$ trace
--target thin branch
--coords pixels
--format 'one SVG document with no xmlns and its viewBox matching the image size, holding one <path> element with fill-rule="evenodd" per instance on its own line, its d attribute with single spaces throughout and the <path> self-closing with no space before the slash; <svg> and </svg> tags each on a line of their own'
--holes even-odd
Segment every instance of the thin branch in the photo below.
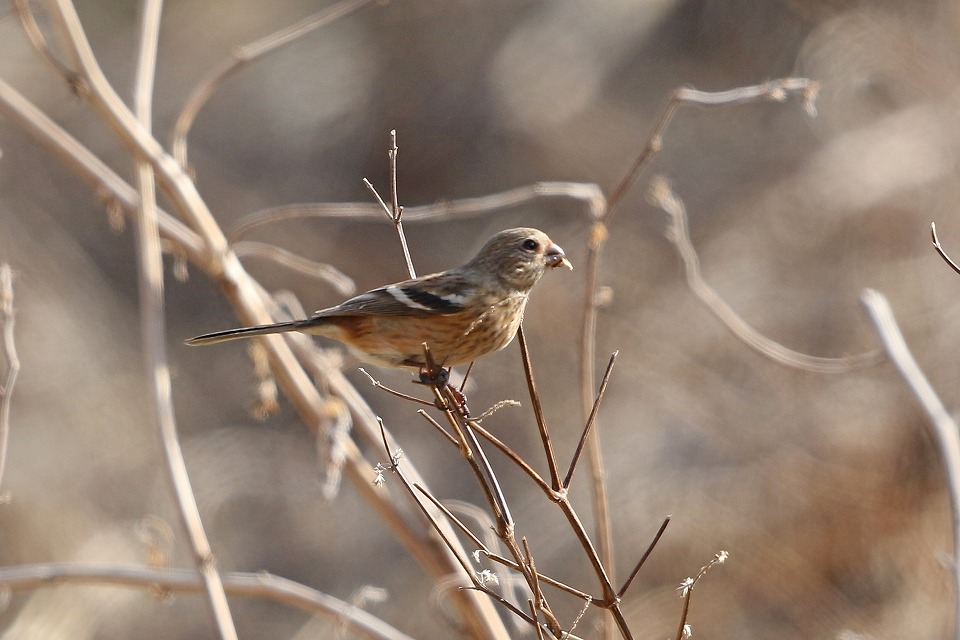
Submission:
<svg viewBox="0 0 960 640">
<path fill-rule="evenodd" d="M 324 27 L 372 2 L 372 0 L 344 0 L 312 15 L 296 23 L 249 44 L 235 48 L 231 57 L 221 63 L 209 72 L 194 88 L 181 110 L 172 132 L 171 147 L 174 156 L 182 168 L 187 168 L 187 136 L 199 112 L 222 83 L 246 65 L 267 54 L 282 47 L 315 30 Z"/>
<path fill-rule="evenodd" d="M 13 590 L 24 590 L 65 583 L 81 583 L 149 588 L 158 586 L 171 592 L 196 593 L 204 590 L 204 585 L 194 570 L 149 567 L 138 565 L 98 563 L 72 563 L 49 563 L 0 568 L 0 586 Z M 309 613 L 347 621 L 353 632 L 372 640 L 412 640 L 411 638 L 369 613 L 334 597 L 288 579 L 265 572 L 249 573 L 228 572 L 221 575 L 225 590 L 231 595 L 260 598 L 288 605 Z"/>
<path fill-rule="evenodd" d="M 363 375 L 367 377 L 371 384 L 375 387 L 389 394 L 407 401 L 427 406 L 434 406 L 434 403 L 413 396 L 393 389 L 382 384 L 363 368 L 357 368 Z"/>
<path fill-rule="evenodd" d="M 414 483 L 414 488 L 427 498 L 438 509 L 443 512 L 447 519 L 471 539 L 475 546 L 486 554 L 490 553 L 486 546 L 478 536 L 477 536 L 438 499 L 435 497 L 420 484 Z"/>
<path fill-rule="evenodd" d="M 524 334 L 523 326 L 521 321 L 517 334 L 527 385 L 546 458 L 550 475 L 551 486 L 555 492 L 562 489 L 560 481 L 559 470 L 548 429 L 545 420 L 540 399 L 532 369 L 532 365 Z"/>
<path fill-rule="evenodd" d="M 927 415 L 932 437 L 937 446 L 945 471 L 952 517 L 953 549 L 951 573 L 954 581 L 954 603 L 956 620 L 960 620 L 960 430 L 912 355 L 899 328 L 889 303 L 883 295 L 872 289 L 865 289 L 860 297 L 875 326 L 885 350 Z M 954 629 L 954 638 L 960 638 L 960 623 Z"/>
<path fill-rule="evenodd" d="M 0 329 L 2 333 L 3 352 L 7 367 L 6 376 L 3 384 L 0 388 L 0 487 L 3 478 L 6 462 L 10 429 L 11 401 L 13 391 L 20 369 L 20 363 L 17 353 L 14 330 L 15 326 L 15 320 L 13 284 L 13 273 L 10 265 L 5 263 L 0 266 Z M 7 502 L 7 494 L 0 491 L 0 503 Z"/>
<path fill-rule="evenodd" d="M 576 200 L 586 204 L 589 217 L 594 220 L 605 210 L 606 201 L 598 185 L 590 183 L 560 182 L 540 182 L 498 193 L 472 198 L 467 198 L 427 205 L 404 207 L 403 216 L 405 221 L 444 221 L 473 217 L 508 208 L 516 207 L 541 198 L 564 198 Z M 243 217 L 232 230 L 229 235 L 231 242 L 235 242 L 259 226 L 297 219 L 316 218 L 382 220 L 386 205 L 365 203 L 299 203 L 275 207 L 255 212 Z"/>
<path fill-rule="evenodd" d="M 931 222 L 931 232 L 933 245 L 936 251 L 947 264 L 956 272 L 960 275 L 960 267 L 949 256 L 942 247 L 937 235 L 935 222 Z"/>
<path fill-rule="evenodd" d="M 664 520 L 650 544 L 618 592 L 618 597 L 622 598 L 626 593 L 639 571 L 658 543 L 670 522 L 672 516 L 667 516 Z"/>
<path fill-rule="evenodd" d="M 305 258 L 278 246 L 260 242 L 250 241 L 242 241 L 231 246 L 238 257 L 251 256 L 267 259 L 304 275 L 326 282 L 342 295 L 347 296 L 353 295 L 356 291 L 355 281 L 331 264 L 318 262 Z"/>
<path fill-rule="evenodd" d="M 603 601 L 573 587 L 559 581 L 545 574 L 538 573 L 538 579 L 544 583 L 563 591 L 578 598 L 590 600 L 591 604 L 602 605 Z M 521 572 L 522 570 L 519 564 L 515 561 L 495 553 L 486 550 L 482 550 L 484 556 L 495 562 L 496 562 L 516 571 Z"/>
<path fill-rule="evenodd" d="M 174 413 L 169 369 L 166 358 L 165 325 L 163 295 L 163 264 L 160 243 L 153 168 L 144 158 L 138 158 L 135 163 L 141 204 L 137 227 L 140 305 L 145 363 L 153 391 L 154 408 L 170 481 L 175 494 L 182 523 L 187 531 L 195 565 L 204 582 L 207 600 L 220 637 L 224 640 L 236 640 L 237 634 L 215 560 L 205 532 L 180 445 Z M 140 125 L 148 132 L 152 128 L 151 104 L 163 0 L 144 0 L 134 94 L 135 112 Z"/>
<path fill-rule="evenodd" d="M 515 452 L 507 445 L 486 429 L 476 421 L 471 421 L 471 426 L 474 430 L 491 443 L 519 467 L 553 500 L 555 493 L 553 489 L 520 455 Z"/>
<path fill-rule="evenodd" d="M 433 417 L 426 413 L 426 411 L 422 409 L 418 409 L 417 412 L 420 415 L 437 430 L 452 444 L 457 447 L 459 447 L 459 443 L 456 437 L 452 435 L 447 431 Z"/>
<path fill-rule="evenodd" d="M 593 426 L 596 420 L 602 400 L 612 373 L 612 370 L 619 352 L 615 350 L 610 358 L 590 413 L 564 480 L 562 485 L 564 489 L 569 489 L 578 462 Z"/>
<path fill-rule="evenodd" d="M 691 290 L 710 310 L 741 342 L 775 362 L 784 366 L 814 373 L 827 374 L 846 373 L 879 364 L 884 358 L 882 351 L 878 349 L 847 357 L 835 358 L 814 356 L 792 350 L 758 332 L 744 321 L 716 291 L 706 283 L 701 274 L 699 259 L 689 237 L 686 211 L 682 201 L 673 193 L 668 182 L 662 178 L 657 178 L 651 184 L 650 196 L 652 202 L 669 214 L 672 222 L 666 235 L 674 245 L 684 265 L 687 283 Z"/>
<path fill-rule="evenodd" d="M 363 178 L 363 183 L 372 193 L 388 218 L 392 223 L 398 235 L 410 279 L 416 279 L 416 274 L 402 225 L 403 207 L 399 205 L 397 185 L 397 163 L 398 151 L 396 130 L 390 130 L 391 145 L 388 153 L 390 177 L 390 194 L 391 204 L 387 204 L 377 191 L 373 184 L 368 179 Z"/>
</svg>

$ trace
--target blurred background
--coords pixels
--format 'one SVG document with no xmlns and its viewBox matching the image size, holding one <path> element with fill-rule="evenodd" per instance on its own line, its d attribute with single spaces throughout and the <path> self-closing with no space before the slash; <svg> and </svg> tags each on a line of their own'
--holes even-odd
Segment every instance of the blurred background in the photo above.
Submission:
<svg viewBox="0 0 960 640">
<path fill-rule="evenodd" d="M 697 586 L 689 619 L 696 638 L 952 638 L 949 507 L 942 468 L 917 404 L 889 363 L 843 376 L 801 373 L 773 363 L 739 343 L 691 293 L 665 231 L 667 217 L 644 199 L 651 177 L 664 174 L 686 203 L 705 278 L 752 326 L 794 350 L 843 357 L 879 346 L 858 298 L 866 286 L 887 294 L 914 354 L 949 408 L 959 403 L 960 279 L 935 255 L 928 238 L 934 220 L 947 250 L 960 255 L 958 192 L 960 5 L 942 0 L 783 0 L 450 1 L 394 0 L 366 8 L 249 66 L 219 89 L 196 121 L 189 145 L 199 190 L 226 230 L 251 211 L 296 202 L 370 201 L 363 176 L 388 193 L 388 131 L 398 130 L 400 202 L 408 206 L 478 196 L 546 180 L 595 182 L 608 194 L 638 154 L 670 90 L 686 85 L 714 92 L 796 73 L 823 83 L 814 119 L 794 101 L 678 112 L 659 156 L 616 211 L 599 278 L 613 296 L 599 316 L 597 366 L 621 350 L 601 418 L 619 580 L 626 576 L 668 513 L 672 523 L 623 603 L 638 638 L 671 637 L 682 611 L 675 587 L 724 548 L 731 559 Z M 147 562 L 144 532 L 171 529 L 174 566 L 190 566 L 163 467 L 142 368 L 133 233 L 114 229 L 98 197 L 12 122 L 0 117 L 0 259 L 15 269 L 16 337 L 22 368 L 13 399 L 8 464 L 1 486 L 11 500 L 0 507 L 0 565 L 71 560 Z M 222 569 L 277 573 L 346 600 L 367 584 L 390 593 L 368 610 L 416 638 L 456 638 L 429 580 L 348 484 L 330 502 L 323 497 L 314 439 L 287 403 L 262 422 L 251 415 L 256 381 L 242 343 L 188 350 L 183 338 L 238 324 L 216 287 L 194 269 L 186 283 L 167 277 L 168 335 L 179 431 L 207 531 Z M 203 638 L 213 634 L 204 601 L 184 594 L 164 600 L 145 590 L 68 585 L 7 594 L 0 612 L 0 638 Z M 155 101 L 155 129 L 163 142 L 189 90 L 234 48 L 292 23 L 324 5 L 300 0 L 258 2 L 178 0 L 165 6 Z M 547 274 L 529 305 L 525 324 L 560 459 L 569 458 L 582 427 L 575 353 L 584 296 L 584 270 Z M 495 231 L 520 224 L 541 227 L 583 266 L 589 221 L 582 203 L 542 200 L 480 218 L 405 226 L 418 273 L 443 269 L 464 261 Z M 389 222 L 308 219 L 263 226 L 251 237 L 339 267 L 363 290 L 406 277 L 402 255 Z M 30 48 L 9 1 L 0 2 L 0 74 L 127 178 L 133 173 L 129 157 L 83 102 L 71 95 Z M 441 497 L 480 501 L 463 461 L 404 402 L 373 390 L 348 358 L 343 365 Z M 596 582 L 561 517 L 501 458 L 494 458 L 540 570 L 591 591 Z M 484 424 L 543 469 L 516 344 L 476 366 L 470 402 L 478 411 L 506 397 L 525 405 L 501 411 Z M 138 2 L 78 2 L 78 9 L 101 65 L 122 96 L 129 97 L 138 27 Z M 234 597 L 231 608 L 243 638 L 323 638 L 335 633 L 296 609 Z M 291 290 L 309 312 L 343 300 L 330 287 L 253 257 L 245 265 L 270 290 Z M 381 381 L 410 392 L 408 373 L 376 371 Z M 573 501 L 589 521 L 585 473 Z M 570 622 L 581 605 L 568 602 L 560 611 Z M 591 617 L 576 632 L 595 638 Z"/>
</svg>

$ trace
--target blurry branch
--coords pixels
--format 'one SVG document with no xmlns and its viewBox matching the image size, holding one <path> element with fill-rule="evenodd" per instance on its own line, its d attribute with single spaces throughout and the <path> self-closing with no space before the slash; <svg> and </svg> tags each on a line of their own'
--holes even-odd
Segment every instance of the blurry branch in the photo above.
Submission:
<svg viewBox="0 0 960 640">
<path fill-rule="evenodd" d="M 937 446 L 945 471 L 951 509 L 954 546 L 950 571 L 954 581 L 955 618 L 960 622 L 960 430 L 920 368 L 910 351 L 898 326 L 889 302 L 882 294 L 872 289 L 865 289 L 861 295 L 861 300 L 874 324 L 886 352 L 927 415 L 932 437 Z M 960 638 L 960 624 L 954 624 L 954 638 Z"/>
<path fill-rule="evenodd" d="M 331 286 L 339 293 L 345 296 L 352 295 L 356 289 L 354 281 L 333 265 L 313 261 L 297 255 L 281 247 L 260 242 L 252 241 L 242 241 L 233 245 L 233 251 L 238 257 L 251 256 L 267 259 L 307 276 L 323 281 Z"/>
<path fill-rule="evenodd" d="M 960 268 L 949 256 L 942 247 L 942 246 L 937 235 L 935 222 L 931 222 L 931 229 L 932 241 L 935 249 L 944 261 L 956 272 L 960 275 Z"/>
<path fill-rule="evenodd" d="M 390 175 L 390 189 L 391 203 L 389 207 L 372 184 L 367 178 L 363 178 L 363 183 L 372 193 L 388 218 L 393 224 L 397 233 L 403 252 L 410 279 L 416 279 L 416 274 L 402 226 L 402 216 L 405 209 L 399 205 L 397 186 L 397 161 L 398 151 L 396 130 L 390 130 L 391 145 L 388 152 Z"/>
<path fill-rule="evenodd" d="M 557 182 L 540 182 L 498 193 L 477 197 L 460 199 L 428 205 L 403 207 L 404 220 L 420 222 L 439 222 L 472 217 L 523 204 L 542 198 L 566 198 L 586 202 L 591 219 L 596 219 L 606 209 L 606 200 L 598 186 L 591 183 Z M 317 217 L 341 219 L 359 219 L 382 220 L 384 208 L 379 204 L 355 203 L 299 203 L 272 208 L 252 213 L 241 219 L 229 234 L 230 242 L 236 242 L 257 227 L 283 221 Z"/>
<path fill-rule="evenodd" d="M 83 90 L 78 75 L 56 57 L 49 47 L 32 11 L 29 4 L 29 0 L 14 0 L 16 11 L 24 31 L 33 47 L 50 66 L 72 89 L 79 96 Z"/>
<path fill-rule="evenodd" d="M 5 468 L 8 447 L 10 424 L 11 401 L 13 389 L 19 373 L 20 365 L 17 353 L 14 333 L 15 321 L 15 315 L 13 303 L 13 274 L 10 265 L 5 263 L 0 266 L 0 329 L 2 333 L 3 354 L 7 369 L 5 379 L 0 389 L 0 485 L 1 487 Z M 8 500 L 6 493 L 0 491 L 0 505 Z"/>
<path fill-rule="evenodd" d="M 757 85 L 747 86 L 720 92 L 706 92 L 688 88 L 677 88 L 671 95 L 656 121 L 644 147 L 630 168 L 612 191 L 607 206 L 597 218 L 589 234 L 585 286 L 585 301 L 579 346 L 581 407 L 585 420 L 591 410 L 593 389 L 595 384 L 595 341 L 598 310 L 601 302 L 598 292 L 599 270 L 603 246 L 609 233 L 610 222 L 616 209 L 636 180 L 663 146 L 663 136 L 677 109 L 682 106 L 714 107 L 734 105 L 764 100 L 782 102 L 792 95 L 799 95 L 803 101 L 808 114 L 815 115 L 814 103 L 820 84 L 804 78 L 784 78 Z M 590 435 L 588 450 L 589 456 L 600 552 L 606 564 L 612 566 L 613 552 L 605 484 L 603 476 L 604 466 L 597 428 Z"/>
<path fill-rule="evenodd" d="M 818 357 L 791 350 L 759 333 L 744 321 L 716 291 L 705 282 L 701 274 L 699 259 L 689 237 L 686 211 L 683 203 L 673 192 L 669 183 L 661 176 L 652 181 L 649 193 L 649 200 L 669 214 L 671 223 L 665 234 L 674 245 L 685 269 L 687 283 L 691 290 L 738 339 L 751 348 L 781 365 L 814 373 L 827 374 L 845 373 L 879 364 L 884 358 L 882 350 L 874 350 L 851 356 L 839 358 Z"/>
<path fill-rule="evenodd" d="M 114 563 L 75 563 L 71 562 L 24 565 L 0 568 L 0 585 L 10 590 L 24 590 L 64 583 L 81 583 L 149 588 L 157 587 L 174 592 L 196 593 L 204 590 L 204 585 L 193 570 L 149 567 Z M 230 595 L 262 598 L 297 608 L 305 612 L 343 621 L 356 636 L 377 640 L 412 640 L 408 636 L 367 612 L 334 597 L 290 580 L 266 572 L 250 573 L 225 572 L 221 575 L 225 589 Z"/>
<path fill-rule="evenodd" d="M 214 68 L 198 83 L 185 103 L 174 125 L 171 142 L 172 153 L 182 168 L 186 170 L 188 162 L 187 155 L 187 136 L 199 112 L 217 89 L 230 77 L 241 70 L 244 66 L 269 53 L 278 49 L 315 30 L 326 26 L 372 2 L 372 0 L 343 0 L 296 23 L 249 44 L 237 47 L 233 51 L 232 56 Z"/>
<path fill-rule="evenodd" d="M 153 392 L 155 417 L 161 440 L 169 478 L 177 501 L 179 515 L 186 531 L 196 569 L 203 581 L 205 594 L 220 638 L 224 640 L 236 640 L 237 634 L 214 556 L 205 532 L 180 445 L 174 413 L 170 375 L 166 357 L 162 252 L 160 242 L 153 167 L 142 157 L 135 157 L 135 164 L 140 202 L 137 232 L 140 310 L 145 364 Z M 163 0 L 143 0 L 139 52 L 134 83 L 134 110 L 138 123 L 148 132 L 152 129 L 152 100 Z M 80 31 L 72 36 L 77 42 L 85 37 Z"/>
<path fill-rule="evenodd" d="M 110 206 L 119 206 L 129 215 L 136 216 L 139 206 L 139 195 L 135 189 L 102 161 L 0 77 L 0 111 L 19 125 L 39 143 L 56 155 L 66 166 L 93 188 L 100 198 Z M 199 263 L 203 261 L 204 247 L 198 235 L 172 215 L 162 210 L 158 210 L 160 233 L 172 242 L 192 260 Z"/>
</svg>

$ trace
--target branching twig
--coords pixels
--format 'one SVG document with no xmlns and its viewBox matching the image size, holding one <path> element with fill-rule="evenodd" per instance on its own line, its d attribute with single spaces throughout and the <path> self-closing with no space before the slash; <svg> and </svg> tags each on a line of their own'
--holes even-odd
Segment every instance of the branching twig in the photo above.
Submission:
<svg viewBox="0 0 960 640">
<path fill-rule="evenodd" d="M 403 252 L 409 276 L 412 280 L 417 277 L 403 229 L 402 220 L 404 209 L 399 203 L 397 187 L 397 163 L 398 149 L 396 139 L 396 130 L 390 130 L 391 144 L 388 154 L 390 169 L 390 196 L 391 204 L 387 204 L 377 191 L 373 184 L 367 179 L 363 177 L 363 183 L 372 193 L 383 211 L 395 227 Z"/>
<path fill-rule="evenodd" d="M 952 518 L 953 548 L 951 572 L 954 583 L 954 604 L 956 620 L 960 621 L 960 430 L 912 355 L 900 330 L 888 301 L 882 294 L 872 289 L 867 289 L 861 294 L 861 299 L 871 318 L 888 355 L 927 415 L 932 437 L 937 446 L 945 470 Z M 960 638 L 960 624 L 956 624 L 954 632 L 954 638 Z"/>
<path fill-rule="evenodd" d="M 682 201 L 673 193 L 668 182 L 662 178 L 657 178 L 651 182 L 650 200 L 670 215 L 671 224 L 666 235 L 674 245 L 684 265 L 687 283 L 691 290 L 734 335 L 738 339 L 751 348 L 781 365 L 814 373 L 829 374 L 845 373 L 875 365 L 883 361 L 883 353 L 878 349 L 847 357 L 837 358 L 813 356 L 792 350 L 758 332 L 744 321 L 716 291 L 706 283 L 701 274 L 699 259 L 689 237 L 686 211 Z"/>
<path fill-rule="evenodd" d="M 6 374 L 5 379 L 0 389 L 0 485 L 1 487 L 5 468 L 8 446 L 10 428 L 11 400 L 14 386 L 16 382 L 20 368 L 20 364 L 17 352 L 14 332 L 15 322 L 15 315 L 13 303 L 13 273 L 11 267 L 5 263 L 0 266 L 0 330 L 2 334 L 3 353 L 6 364 Z M 7 496 L 6 492 L 0 492 L 0 504 L 7 501 Z"/>
</svg>

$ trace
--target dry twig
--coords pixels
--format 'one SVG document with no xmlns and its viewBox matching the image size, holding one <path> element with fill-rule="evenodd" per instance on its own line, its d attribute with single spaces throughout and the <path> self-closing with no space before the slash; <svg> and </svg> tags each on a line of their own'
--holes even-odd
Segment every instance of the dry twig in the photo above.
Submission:
<svg viewBox="0 0 960 640">
<path fill-rule="evenodd" d="M 15 324 L 15 315 L 13 303 L 13 273 L 10 265 L 5 263 L 0 266 L 0 330 L 2 334 L 3 353 L 6 364 L 6 375 L 3 383 L 0 387 L 0 485 L 1 487 L 6 463 L 10 428 L 11 400 L 13 391 L 20 369 L 20 364 L 17 352 L 14 332 Z M 0 492 L 0 503 L 6 502 L 9 498 L 5 492 Z"/>
<path fill-rule="evenodd" d="M 954 581 L 954 603 L 955 619 L 960 621 L 960 430 L 915 360 L 900 330 L 888 301 L 880 292 L 867 288 L 861 295 L 861 300 L 874 324 L 886 352 L 927 415 L 932 438 L 936 445 L 944 466 L 952 516 L 953 549 L 951 573 Z M 960 624 L 954 624 L 954 638 L 960 638 Z"/>
</svg>

